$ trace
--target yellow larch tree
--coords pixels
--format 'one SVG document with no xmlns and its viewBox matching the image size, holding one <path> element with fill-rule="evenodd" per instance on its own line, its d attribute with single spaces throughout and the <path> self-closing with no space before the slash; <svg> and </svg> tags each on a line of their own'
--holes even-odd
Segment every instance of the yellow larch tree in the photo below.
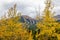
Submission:
<svg viewBox="0 0 60 40">
<path fill-rule="evenodd" d="M 5 17 L 0 20 L 0 40 L 30 40 L 31 39 L 32 40 L 34 38 L 30 38 L 33 36 L 31 34 L 33 33 L 28 33 L 27 29 L 25 27 L 24 23 L 23 23 L 19 21 L 21 16 L 21 14 L 17 13 L 16 7 L 16 3 L 13 8 L 12 6 L 8 11 L 8 16 L 7 17 L 9 18 L 7 18 L 4 16 Z M 6 19 L 5 20 L 5 18 L 6 18 Z"/>
<path fill-rule="evenodd" d="M 37 27 L 40 29 L 40 33 L 38 34 L 37 32 L 36 38 L 37 36 L 38 40 L 59 40 L 58 36 L 57 38 L 56 28 L 59 28 L 57 27 L 59 24 L 60 23 L 56 22 L 56 19 L 52 16 L 54 16 L 52 12 L 52 7 L 51 9 L 52 5 L 51 2 L 52 4 L 51 0 L 46 0 L 46 6 L 44 10 L 44 16 L 41 17 L 43 17 L 42 21 L 41 21 L 37 23 Z M 55 38 L 52 38 L 53 37 Z"/>
</svg>

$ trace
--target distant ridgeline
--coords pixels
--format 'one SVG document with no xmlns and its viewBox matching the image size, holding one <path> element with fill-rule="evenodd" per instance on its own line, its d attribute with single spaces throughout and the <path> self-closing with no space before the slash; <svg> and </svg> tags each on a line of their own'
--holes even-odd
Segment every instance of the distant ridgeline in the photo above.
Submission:
<svg viewBox="0 0 60 40">
<path fill-rule="evenodd" d="M 22 15 L 20 21 L 24 23 L 25 22 L 29 24 L 36 24 L 37 20 L 25 15 Z"/>
<path fill-rule="evenodd" d="M 57 22 L 60 22 L 60 15 L 55 16 L 53 17 L 56 18 Z"/>
<path fill-rule="evenodd" d="M 33 24 L 32 25 L 37 23 L 39 21 L 37 20 L 25 15 L 22 15 L 20 21 L 24 23 L 25 22 L 29 24 Z M 56 18 L 57 22 L 60 22 L 60 15 L 55 16 L 53 17 Z"/>
</svg>

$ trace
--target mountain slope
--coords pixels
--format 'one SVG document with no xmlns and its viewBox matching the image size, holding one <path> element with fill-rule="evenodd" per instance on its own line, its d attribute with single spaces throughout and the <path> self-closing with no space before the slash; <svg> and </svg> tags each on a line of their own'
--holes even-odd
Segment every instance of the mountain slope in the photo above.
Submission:
<svg viewBox="0 0 60 40">
<path fill-rule="evenodd" d="M 59 23 L 60 21 L 60 15 L 58 15 L 53 17 L 56 19 Z"/>
<path fill-rule="evenodd" d="M 24 22 L 26 22 L 30 24 L 36 24 L 37 20 L 25 15 L 22 15 L 21 17 L 21 21 Z"/>
</svg>

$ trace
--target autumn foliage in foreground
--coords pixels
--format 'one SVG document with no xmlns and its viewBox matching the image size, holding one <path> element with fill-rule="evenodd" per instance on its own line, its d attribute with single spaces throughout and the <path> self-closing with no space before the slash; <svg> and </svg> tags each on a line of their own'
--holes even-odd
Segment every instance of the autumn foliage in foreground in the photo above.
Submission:
<svg viewBox="0 0 60 40">
<path fill-rule="evenodd" d="M 6 15 L 3 16 L 0 21 L 0 40 L 60 40 L 60 23 L 55 21 L 57 20 L 56 19 L 52 17 L 54 16 L 52 12 L 51 1 L 46 0 L 48 1 L 46 1 L 46 6 L 44 11 L 44 15 L 42 16 L 43 20 L 40 20 L 42 21 L 38 20 L 39 22 L 36 23 L 35 26 L 36 24 L 36 29 L 34 30 L 30 30 L 27 28 L 25 27 L 28 27 L 29 26 L 32 27 L 32 26 L 29 25 L 27 26 L 27 25 L 26 21 L 25 23 L 23 23 L 19 21 L 21 16 L 21 14 L 19 13 L 17 13 L 16 6 L 16 4 L 11 8 L 8 10 L 8 14 L 6 18 Z"/>
</svg>

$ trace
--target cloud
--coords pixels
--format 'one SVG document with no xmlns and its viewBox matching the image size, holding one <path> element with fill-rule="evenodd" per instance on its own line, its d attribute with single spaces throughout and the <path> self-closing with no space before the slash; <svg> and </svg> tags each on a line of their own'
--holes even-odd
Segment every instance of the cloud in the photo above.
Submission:
<svg viewBox="0 0 60 40">
<path fill-rule="evenodd" d="M 22 12 L 23 14 L 30 15 L 31 13 L 31 16 L 34 16 L 35 10 L 34 8 L 38 8 L 39 5 L 44 8 L 44 4 L 43 0 L 0 0 L 0 5 L 1 9 L 0 7 L 0 14 L 2 15 L 4 14 L 1 14 L 2 13 L 7 10 L 11 7 L 16 3 L 17 5 L 17 10 Z M 2 12 L 2 10 L 3 10 L 3 11 Z"/>
<path fill-rule="evenodd" d="M 60 6 L 60 0 L 54 0 L 53 2 L 55 6 L 55 7 Z"/>
<path fill-rule="evenodd" d="M 16 3 L 17 5 L 17 10 L 22 12 L 23 15 L 28 15 L 32 17 L 35 17 L 36 15 L 36 10 L 39 10 L 39 5 L 40 7 L 41 12 L 42 12 L 45 6 L 44 1 L 46 0 L 0 0 L 0 15 L 1 17 L 4 13 L 6 11 Z M 55 6 L 54 11 L 57 10 L 55 11 L 60 10 L 60 0 L 54 0 L 53 3 Z M 57 14 L 59 14 L 58 11 Z M 35 8 L 36 8 L 36 9 L 35 10 Z"/>
<path fill-rule="evenodd" d="M 58 7 L 54 7 L 53 11 L 54 11 L 56 15 L 60 15 L 60 6 L 56 6 Z"/>
</svg>

